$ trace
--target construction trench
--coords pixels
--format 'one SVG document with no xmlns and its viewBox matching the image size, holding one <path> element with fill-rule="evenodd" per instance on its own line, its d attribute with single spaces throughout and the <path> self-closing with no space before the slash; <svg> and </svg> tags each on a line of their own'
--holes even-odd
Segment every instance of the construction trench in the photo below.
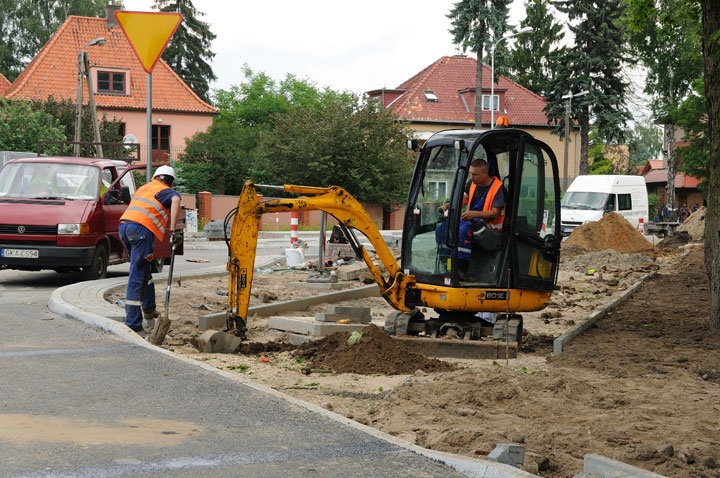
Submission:
<svg viewBox="0 0 720 478">
<path fill-rule="evenodd" d="M 377 295 L 377 286 L 361 284 L 358 280 L 339 281 L 345 289 L 321 291 L 318 284 L 299 285 L 310 271 L 286 270 L 282 263 L 255 274 L 247 341 L 233 353 L 205 352 L 225 307 L 227 277 L 184 278 L 173 288 L 170 315 L 174 323 L 163 347 L 236 374 L 246 380 L 261 383 L 426 448 L 484 458 L 500 443 L 516 443 L 525 446 L 523 470 L 543 476 L 571 476 L 583 470 L 583 456 L 594 452 L 663 475 L 720 476 L 716 455 L 720 434 L 717 403 L 706 400 L 720 392 L 720 341 L 707 331 L 707 288 L 700 245 L 686 244 L 681 235 L 654 246 L 638 233 L 644 243 L 617 224 L 602 224 L 602 230 L 572 237 L 563 246 L 558 287 L 547 310 L 524 314 L 525 337 L 517 358 L 505 360 L 505 350 L 493 359 L 447 357 L 447 352 L 409 350 L 383 332 L 384 321 L 393 310 Z M 303 333 L 328 333 L 327 324 L 350 329 L 307 345 Z M 361 317 L 336 319 L 349 311 L 338 307 L 361 307 Z M 558 356 L 556 340 L 573 334 Z M 347 341 L 358 328 L 364 335 L 352 345 Z M 111 303 L 125 294 L 117 289 L 106 297 Z M 328 305 L 326 293 L 338 301 Z M 353 263 L 337 268 L 339 275 Z M 368 308 L 372 327 L 367 330 Z M 447 340 L 462 345 L 462 340 Z"/>
</svg>

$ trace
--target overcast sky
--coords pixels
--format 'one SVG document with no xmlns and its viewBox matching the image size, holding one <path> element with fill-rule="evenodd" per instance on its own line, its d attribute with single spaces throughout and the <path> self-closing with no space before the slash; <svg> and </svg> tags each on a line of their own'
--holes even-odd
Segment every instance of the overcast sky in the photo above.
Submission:
<svg viewBox="0 0 720 478">
<path fill-rule="evenodd" d="M 313 0 L 303 2 L 284 0 L 269 0 L 258 2 L 230 0 L 194 0 L 195 7 L 205 14 L 201 19 L 209 24 L 217 36 L 212 47 L 215 57 L 211 65 L 218 79 L 211 87 L 224 89 L 243 81 L 242 66 L 247 63 L 254 71 L 261 71 L 276 79 L 283 79 L 287 73 L 311 80 L 321 87 L 328 86 L 336 90 L 348 90 L 359 93 L 383 87 L 394 88 L 442 56 L 458 53 L 448 32 L 450 25 L 446 15 L 456 0 L 367 0 L 360 2 Z M 133 11 L 151 11 L 152 0 L 124 0 L 125 9 Z M 513 0 L 510 23 L 517 25 L 525 16 L 523 0 Z"/>
</svg>

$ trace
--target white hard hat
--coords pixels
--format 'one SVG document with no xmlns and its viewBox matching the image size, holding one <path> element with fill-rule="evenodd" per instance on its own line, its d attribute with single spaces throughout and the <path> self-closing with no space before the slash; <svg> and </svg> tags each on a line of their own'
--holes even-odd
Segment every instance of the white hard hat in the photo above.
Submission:
<svg viewBox="0 0 720 478">
<path fill-rule="evenodd" d="M 176 178 L 175 172 L 174 172 L 173 168 L 169 166 L 164 165 L 159 167 L 158 167 L 154 174 L 153 178 L 159 176 L 163 175 L 170 176 L 174 179 Z"/>
</svg>

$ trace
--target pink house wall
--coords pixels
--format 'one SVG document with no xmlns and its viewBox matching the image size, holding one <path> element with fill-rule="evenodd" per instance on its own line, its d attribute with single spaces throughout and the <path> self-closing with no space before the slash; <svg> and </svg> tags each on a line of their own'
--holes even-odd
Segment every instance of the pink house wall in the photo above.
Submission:
<svg viewBox="0 0 720 478">
<path fill-rule="evenodd" d="M 171 159 L 176 159 L 178 154 L 184 152 L 186 138 L 190 138 L 198 132 L 206 131 L 212 125 L 213 115 L 173 113 L 154 111 L 152 117 L 153 125 L 159 125 L 170 126 L 170 137 Z M 134 135 L 141 145 L 142 161 L 146 160 L 147 132 L 146 116 L 145 112 L 120 110 L 98 109 L 98 115 L 101 119 L 104 113 L 110 121 L 113 118 L 125 123 L 125 133 Z"/>
</svg>

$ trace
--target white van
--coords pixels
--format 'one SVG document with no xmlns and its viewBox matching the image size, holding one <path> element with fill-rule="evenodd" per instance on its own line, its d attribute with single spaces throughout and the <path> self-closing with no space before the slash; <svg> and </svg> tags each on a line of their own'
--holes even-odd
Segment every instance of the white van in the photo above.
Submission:
<svg viewBox="0 0 720 478">
<path fill-rule="evenodd" d="M 571 234 L 575 227 L 601 219 L 605 213 L 613 211 L 625 217 L 633 227 L 637 228 L 641 217 L 646 225 L 648 218 L 648 199 L 646 185 L 643 176 L 621 175 L 583 175 L 576 177 L 563 196 L 561 204 L 561 229 L 563 237 Z"/>
</svg>

